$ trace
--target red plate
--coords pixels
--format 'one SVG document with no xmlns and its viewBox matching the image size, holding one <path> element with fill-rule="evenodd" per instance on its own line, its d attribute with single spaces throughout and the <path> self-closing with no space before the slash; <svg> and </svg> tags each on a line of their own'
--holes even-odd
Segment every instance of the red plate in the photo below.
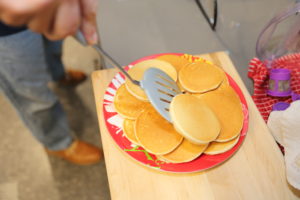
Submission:
<svg viewBox="0 0 300 200">
<path fill-rule="evenodd" d="M 158 160 L 156 156 L 146 151 L 141 147 L 137 146 L 133 144 L 123 135 L 122 126 L 122 122 L 123 120 L 121 116 L 117 114 L 113 107 L 113 101 L 115 93 L 118 87 L 124 82 L 125 78 L 123 74 L 120 71 L 113 79 L 109 85 L 106 91 L 104 96 L 103 109 L 104 117 L 106 124 L 108 130 L 113 139 L 120 148 L 127 154 L 135 160 L 142 164 L 152 168 L 164 171 L 180 173 L 196 172 L 208 169 L 220 164 L 225 161 L 233 155 L 238 149 L 241 145 L 246 135 L 248 127 L 248 107 L 244 96 L 241 90 L 234 80 L 227 74 L 228 79 L 230 84 L 238 95 L 242 104 L 243 111 L 244 117 L 244 121 L 243 126 L 238 143 L 230 150 L 224 153 L 216 155 L 207 155 L 203 154 L 196 159 L 190 162 L 177 164 L 168 163 Z M 155 58 L 162 55 L 168 55 L 166 54 L 157 54 L 140 59 L 132 63 L 125 68 L 127 70 L 133 65 L 142 61 Z M 199 59 L 190 55 L 173 53 L 171 54 L 174 55 L 183 56 L 191 61 Z"/>
</svg>

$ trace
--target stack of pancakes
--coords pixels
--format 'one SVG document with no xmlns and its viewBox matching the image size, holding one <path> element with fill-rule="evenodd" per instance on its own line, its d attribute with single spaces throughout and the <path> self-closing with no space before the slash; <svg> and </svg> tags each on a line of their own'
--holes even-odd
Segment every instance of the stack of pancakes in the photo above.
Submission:
<svg viewBox="0 0 300 200">
<path fill-rule="evenodd" d="M 133 143 L 142 147 L 162 160 L 173 163 L 180 163 L 192 161 L 202 154 L 214 155 L 226 152 L 235 146 L 239 139 L 240 132 L 243 126 L 243 117 L 242 106 L 239 97 L 230 85 L 224 72 L 218 67 L 201 59 L 197 61 L 191 61 L 183 56 L 171 55 L 164 55 L 157 58 L 140 62 L 129 69 L 128 73 L 136 80 L 141 80 L 146 69 L 154 66 L 164 71 L 175 81 L 181 89 L 182 93 L 173 98 L 170 104 L 170 114 L 173 124 L 164 119 L 152 106 L 143 90 L 128 80 L 118 88 L 114 100 L 114 106 L 116 111 L 124 118 L 123 127 L 124 135 Z"/>
</svg>

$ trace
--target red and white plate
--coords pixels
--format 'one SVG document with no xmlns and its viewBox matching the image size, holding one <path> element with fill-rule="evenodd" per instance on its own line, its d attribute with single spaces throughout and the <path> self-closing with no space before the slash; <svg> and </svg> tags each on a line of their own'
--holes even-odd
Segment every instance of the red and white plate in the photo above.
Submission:
<svg viewBox="0 0 300 200">
<path fill-rule="evenodd" d="M 213 167 L 222 163 L 232 156 L 239 148 L 244 140 L 247 133 L 249 117 L 248 116 L 248 107 L 244 96 L 241 90 L 234 80 L 227 74 L 226 74 L 230 84 L 235 91 L 238 95 L 242 104 L 244 119 L 243 127 L 241 131 L 239 140 L 237 144 L 230 150 L 224 153 L 216 155 L 207 155 L 203 154 L 196 159 L 190 162 L 177 164 L 169 163 L 164 162 L 159 160 L 156 156 L 148 152 L 141 147 L 133 144 L 123 135 L 122 125 L 123 119 L 114 109 L 113 104 L 113 100 L 117 89 L 125 82 L 125 76 L 120 72 L 115 75 L 115 76 L 110 83 L 104 95 L 103 108 L 104 117 L 108 132 L 109 132 L 113 139 L 123 152 L 127 154 L 135 160 L 140 163 L 151 168 L 163 171 L 179 173 L 183 173 L 196 172 L 208 169 Z M 132 63 L 124 68 L 127 70 L 132 66 L 142 61 L 155 58 L 162 55 L 168 55 L 166 54 L 159 54 L 155 55 L 149 56 L 140 59 Z M 191 61 L 198 60 L 200 59 L 190 55 L 174 53 L 170 53 L 173 55 L 176 55 L 185 57 Z"/>
</svg>

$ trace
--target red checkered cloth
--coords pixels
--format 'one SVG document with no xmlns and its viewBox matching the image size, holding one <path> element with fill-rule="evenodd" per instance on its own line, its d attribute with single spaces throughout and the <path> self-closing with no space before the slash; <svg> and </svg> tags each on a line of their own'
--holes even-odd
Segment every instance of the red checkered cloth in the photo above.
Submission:
<svg viewBox="0 0 300 200">
<path fill-rule="evenodd" d="M 286 98 L 282 98 L 274 97 L 267 95 L 268 84 L 269 78 L 269 70 L 266 65 L 266 63 L 261 61 L 257 58 L 254 58 L 250 61 L 248 71 L 248 75 L 254 82 L 254 93 L 252 97 L 262 116 L 265 121 L 267 122 L 269 115 L 272 110 L 272 106 L 276 103 L 280 101 L 291 103 L 292 101 L 291 97 Z M 281 57 L 277 59 L 273 60 L 271 67 L 272 69 L 281 68 L 285 68 L 291 70 L 291 87 L 293 92 L 299 94 L 300 92 L 300 53 L 295 54 L 291 54 Z"/>
</svg>

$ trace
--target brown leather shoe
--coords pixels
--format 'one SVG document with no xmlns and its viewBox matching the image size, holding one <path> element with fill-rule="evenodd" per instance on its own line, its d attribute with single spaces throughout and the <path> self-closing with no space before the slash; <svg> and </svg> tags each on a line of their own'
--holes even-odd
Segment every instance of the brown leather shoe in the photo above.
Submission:
<svg viewBox="0 0 300 200">
<path fill-rule="evenodd" d="M 102 160 L 103 158 L 103 154 L 102 150 L 92 145 L 79 140 L 75 140 L 71 145 L 69 148 L 63 150 L 55 151 L 50 150 L 46 149 L 46 151 L 48 154 L 57 156 L 75 164 L 83 165 L 87 165 L 94 164 Z"/>
<path fill-rule="evenodd" d="M 67 69 L 65 73 L 65 76 L 60 80 L 57 82 L 62 86 L 75 86 L 81 83 L 87 79 L 87 75 L 83 72 L 78 70 L 71 69 Z"/>
</svg>

